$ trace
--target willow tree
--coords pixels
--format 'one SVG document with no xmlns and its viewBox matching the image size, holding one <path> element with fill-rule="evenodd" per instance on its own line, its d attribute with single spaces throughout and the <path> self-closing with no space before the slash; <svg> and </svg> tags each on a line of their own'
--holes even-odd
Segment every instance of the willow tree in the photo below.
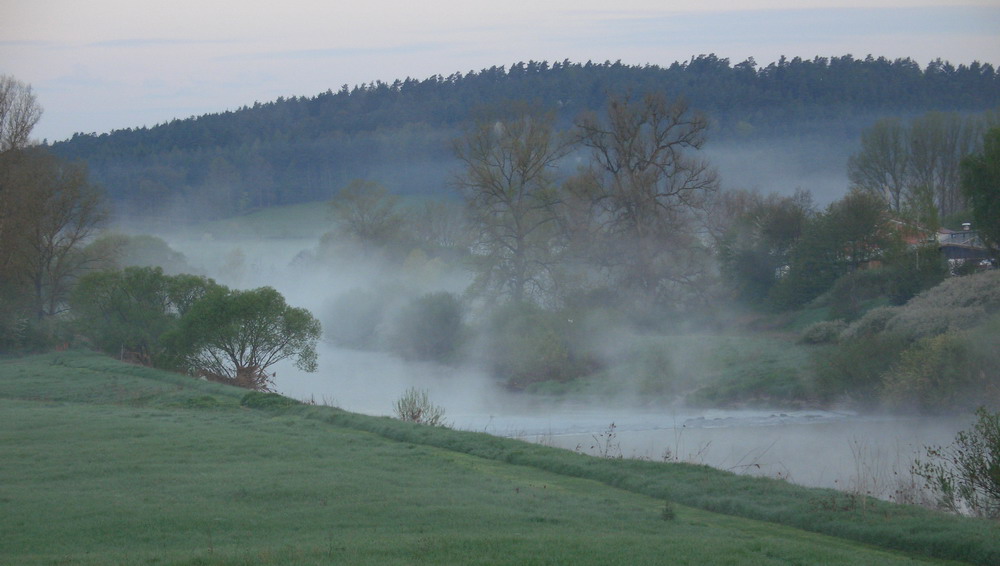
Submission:
<svg viewBox="0 0 1000 566">
<path fill-rule="evenodd" d="M 212 380 L 256 390 L 270 391 L 273 387 L 272 374 L 267 373 L 270 367 L 283 360 L 292 360 L 297 368 L 311 373 L 317 369 L 317 355 L 315 347 L 321 334 L 321 325 L 308 310 L 289 306 L 279 292 L 269 286 L 245 291 L 216 288 L 193 302 L 180 319 L 179 325 L 166 338 L 188 371 Z"/>
<path fill-rule="evenodd" d="M 556 170 L 558 162 L 570 150 L 567 140 L 555 131 L 553 115 L 523 112 L 510 119 L 478 122 L 455 146 L 455 153 L 465 167 L 455 181 L 465 200 L 475 235 L 473 249 L 476 260 L 476 289 L 491 297 L 504 296 L 517 301 L 540 295 L 550 287 L 557 250 L 554 243 L 559 232 L 556 207 L 560 199 Z"/>
</svg>

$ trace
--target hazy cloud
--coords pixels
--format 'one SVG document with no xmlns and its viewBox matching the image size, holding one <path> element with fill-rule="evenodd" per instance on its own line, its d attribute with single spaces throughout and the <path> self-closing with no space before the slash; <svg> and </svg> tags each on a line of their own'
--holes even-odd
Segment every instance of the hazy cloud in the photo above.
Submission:
<svg viewBox="0 0 1000 566">
<path fill-rule="evenodd" d="M 123 38 L 89 43 L 87 47 L 114 48 L 139 48 L 169 46 L 179 46 L 217 44 L 231 44 L 236 42 L 225 40 L 199 40 L 172 38 Z"/>
</svg>

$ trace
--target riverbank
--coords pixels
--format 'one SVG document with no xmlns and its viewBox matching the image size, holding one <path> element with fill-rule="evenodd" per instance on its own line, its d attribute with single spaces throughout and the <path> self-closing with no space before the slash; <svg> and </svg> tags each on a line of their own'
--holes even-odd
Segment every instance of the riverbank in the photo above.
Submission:
<svg viewBox="0 0 1000 566">
<path fill-rule="evenodd" d="M 266 410 L 247 406 L 245 391 L 124 364 L 90 353 L 64 352 L 0 362 L 1 446 L 7 455 L 0 467 L 6 512 L 0 520 L 5 537 L 2 561 L 21 564 L 135 564 L 162 561 L 177 564 L 317 564 L 337 561 L 355 564 L 470 563 L 504 564 L 557 563 L 751 563 L 900 564 L 948 559 L 990 564 L 1000 556 L 995 524 L 797 486 L 782 481 L 734 475 L 697 465 L 600 458 L 479 433 L 427 427 L 294 402 Z"/>
</svg>

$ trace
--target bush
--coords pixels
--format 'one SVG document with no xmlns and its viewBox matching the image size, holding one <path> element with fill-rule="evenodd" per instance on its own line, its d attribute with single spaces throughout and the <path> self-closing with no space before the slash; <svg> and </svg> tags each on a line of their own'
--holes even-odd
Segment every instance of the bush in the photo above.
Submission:
<svg viewBox="0 0 1000 566">
<path fill-rule="evenodd" d="M 965 335 L 952 332 L 923 338 L 902 353 L 898 363 L 889 370 L 884 377 L 882 399 L 888 406 L 899 409 L 916 409 L 922 412 L 938 412 L 956 408 L 964 404 L 962 398 L 969 393 L 975 379 L 976 370 L 971 367 L 969 358 L 970 354 Z"/>
<path fill-rule="evenodd" d="M 891 368 L 909 342 L 899 335 L 882 333 L 865 337 L 842 341 L 837 347 L 817 353 L 814 358 L 814 366 L 817 393 L 825 400 L 852 399 L 861 406 L 871 406 L 877 403 L 882 381 L 882 375 Z"/>
<path fill-rule="evenodd" d="M 276 393 L 268 393 L 256 391 L 251 391 L 241 398 L 240 405 L 247 408 L 268 410 L 269 409 L 283 409 L 301 404 L 300 402 Z"/>
<path fill-rule="evenodd" d="M 949 278 L 939 285 L 915 297 L 906 306 L 915 309 L 956 308 L 974 308 L 979 307 L 988 314 L 1000 311 L 1000 270 L 992 270 L 967 276 Z"/>
<path fill-rule="evenodd" d="M 890 272 L 888 268 L 876 268 L 872 269 L 856 270 L 837 279 L 833 285 L 828 295 L 832 316 L 850 321 L 861 315 L 866 304 L 886 296 Z"/>
<path fill-rule="evenodd" d="M 855 339 L 876 334 L 883 332 L 891 319 L 901 310 L 896 307 L 878 307 L 867 312 L 863 316 L 846 327 L 841 334 L 840 339 L 845 340 Z"/>
<path fill-rule="evenodd" d="M 837 320 L 833 321 L 823 321 L 812 324 L 801 333 L 800 342 L 807 344 L 820 344 L 837 342 L 841 333 L 847 328 L 847 323 L 842 320 Z"/>
<path fill-rule="evenodd" d="M 222 406 L 218 399 L 212 396 L 206 395 L 202 396 L 188 398 L 179 403 L 180 407 L 188 409 L 214 409 Z"/>
<path fill-rule="evenodd" d="M 444 362 L 452 359 L 458 348 L 462 332 L 462 306 L 453 294 L 446 292 L 440 292 L 423 295 L 412 300 L 403 310 L 397 320 L 393 342 L 398 352 L 406 358 Z"/>
<path fill-rule="evenodd" d="M 959 432 L 952 444 L 948 448 L 927 447 L 927 461 L 915 461 L 912 468 L 913 473 L 925 479 L 927 488 L 937 494 L 939 505 L 954 512 L 967 511 L 974 515 L 996 519 L 1000 517 L 1000 414 L 981 407 L 977 412 L 977 420 L 971 430 Z"/>
<path fill-rule="evenodd" d="M 386 300 L 382 293 L 371 290 L 354 289 L 337 297 L 328 311 L 323 325 L 328 338 L 340 346 L 356 349 L 376 349 L 379 345 L 379 329 L 383 322 L 387 309 Z"/>
<path fill-rule="evenodd" d="M 524 302 L 501 306 L 493 313 L 485 336 L 488 361 L 494 375 L 506 381 L 507 385 L 515 389 L 521 389 L 535 382 L 551 380 L 564 381 L 574 377 L 570 356 L 569 345 L 565 338 L 565 329 L 558 319 L 535 304 Z"/>
<path fill-rule="evenodd" d="M 888 405 L 900 408 L 918 408 L 929 413 L 950 410 L 966 410 L 985 403 L 1000 406 L 1000 313 L 996 313 L 979 326 L 960 332 L 954 331 L 921 339 L 903 353 L 898 364 L 886 375 L 883 396 Z"/>
<path fill-rule="evenodd" d="M 893 258 L 893 264 L 886 269 L 886 286 L 885 291 L 887 296 L 894 305 L 903 305 L 918 294 L 934 287 L 942 283 L 948 275 L 948 267 L 947 263 L 935 246 L 923 246 L 918 248 L 909 249 L 900 257 Z"/>
<path fill-rule="evenodd" d="M 431 403 L 426 390 L 410 387 L 396 402 L 394 406 L 394 412 L 397 418 L 404 421 L 433 426 L 444 426 L 444 409 Z"/>
<path fill-rule="evenodd" d="M 950 331 L 956 331 L 973 327 L 984 320 L 987 313 L 981 305 L 967 306 L 932 306 L 925 303 L 915 305 L 911 304 L 897 313 L 891 320 L 887 321 L 885 331 L 898 333 L 911 341 L 943 334 Z"/>
</svg>

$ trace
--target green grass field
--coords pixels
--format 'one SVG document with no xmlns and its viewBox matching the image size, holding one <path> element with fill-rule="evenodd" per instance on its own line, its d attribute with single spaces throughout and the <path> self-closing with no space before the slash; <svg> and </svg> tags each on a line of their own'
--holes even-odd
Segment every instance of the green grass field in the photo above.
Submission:
<svg viewBox="0 0 1000 566">
<path fill-rule="evenodd" d="M 737 476 L 700 466 L 597 458 L 484 434 L 425 427 L 304 404 L 266 410 L 241 406 L 245 391 L 118 362 L 87 352 L 63 352 L 0 361 L 0 564 L 310 565 L 319 564 L 915 564 L 947 559 L 992 565 L 1000 562 L 1000 529 L 997 524 L 798 487 L 775 480 Z"/>
</svg>

